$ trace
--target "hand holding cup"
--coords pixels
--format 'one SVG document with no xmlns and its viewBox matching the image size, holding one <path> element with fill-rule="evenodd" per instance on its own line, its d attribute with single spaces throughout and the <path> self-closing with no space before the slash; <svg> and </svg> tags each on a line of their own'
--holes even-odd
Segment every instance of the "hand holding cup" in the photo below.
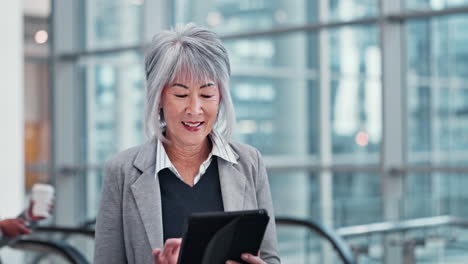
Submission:
<svg viewBox="0 0 468 264">
<path fill-rule="evenodd" d="M 30 206 L 28 210 L 28 215 L 30 219 L 35 221 L 44 219 L 50 217 L 50 212 L 53 206 L 54 191 L 54 187 L 50 185 L 46 184 L 34 184 L 32 188 L 32 192 Z"/>
</svg>

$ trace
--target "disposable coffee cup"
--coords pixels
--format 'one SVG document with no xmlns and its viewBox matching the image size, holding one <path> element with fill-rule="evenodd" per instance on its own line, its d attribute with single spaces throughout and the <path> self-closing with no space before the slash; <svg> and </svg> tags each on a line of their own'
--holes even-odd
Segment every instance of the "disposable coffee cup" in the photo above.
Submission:
<svg viewBox="0 0 468 264">
<path fill-rule="evenodd" d="M 50 185 L 46 184 L 34 184 L 32 188 L 32 194 L 31 198 L 34 202 L 32 213 L 35 216 L 48 218 L 50 215 L 49 211 L 52 203 L 52 200 L 54 196 L 54 187 Z"/>
</svg>

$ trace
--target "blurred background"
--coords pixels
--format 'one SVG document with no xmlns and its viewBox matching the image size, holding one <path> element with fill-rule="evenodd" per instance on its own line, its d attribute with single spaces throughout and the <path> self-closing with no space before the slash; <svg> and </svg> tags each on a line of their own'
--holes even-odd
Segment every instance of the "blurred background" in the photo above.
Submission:
<svg viewBox="0 0 468 264">
<path fill-rule="evenodd" d="M 5 164 L 0 205 L 11 204 L 7 213 L 24 209 L 23 202 L 10 202 L 10 196 L 22 201 L 34 182 L 52 183 L 56 189 L 55 215 L 51 224 L 76 227 L 95 218 L 100 195 L 103 162 L 114 153 L 144 142 L 143 127 L 144 74 L 143 61 L 145 47 L 155 33 L 179 23 L 193 22 L 211 29 L 220 35 L 230 55 L 232 69 L 231 90 L 237 115 L 237 124 L 234 139 L 254 146 L 262 152 L 267 165 L 276 215 L 316 221 L 334 229 L 351 246 L 357 263 L 468 263 L 468 199 L 468 0 L 176 0 L 24 0 L 17 3 L 2 3 L 2 28 L 8 28 L 4 40 L 18 45 L 0 44 L 1 53 L 23 64 L 13 67 L 5 60 L 0 63 L 4 78 L 17 78 L 2 88 L 7 93 L 0 115 L 11 121 L 0 132 Z M 279 244 L 284 263 L 340 263 L 339 259 L 320 237 L 303 228 L 278 226 Z M 71 238 L 70 242 L 91 260 L 93 246 L 90 238 Z M 45 257 L 39 260 L 28 253 L 21 257 L 26 261 L 53 261 Z"/>
</svg>

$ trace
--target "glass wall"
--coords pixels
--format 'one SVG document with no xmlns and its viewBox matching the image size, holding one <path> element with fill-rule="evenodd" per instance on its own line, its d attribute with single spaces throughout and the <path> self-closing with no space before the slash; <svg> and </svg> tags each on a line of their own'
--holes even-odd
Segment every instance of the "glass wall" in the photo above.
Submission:
<svg viewBox="0 0 468 264">
<path fill-rule="evenodd" d="M 464 33 L 468 24 L 467 15 L 462 14 L 444 17 L 423 19 L 411 21 L 407 24 L 406 34 L 408 39 L 407 57 L 408 71 L 407 80 L 408 120 L 408 160 L 409 164 L 432 166 L 464 166 L 468 158 L 468 88 L 466 80 L 468 65 L 468 36 Z M 408 196 L 405 202 L 406 206 L 405 210 L 407 218 L 450 214 L 462 216 L 466 216 L 467 211 L 462 209 L 468 197 L 468 193 L 459 191 L 459 187 L 467 184 L 468 178 L 461 174 L 437 173 L 428 173 L 424 175 L 410 175 L 407 179 Z"/>
<path fill-rule="evenodd" d="M 377 166 L 381 163 L 383 102 L 382 93 L 382 62 L 380 37 L 382 33 L 377 21 L 364 21 L 357 25 L 345 25 L 338 27 L 298 30 L 295 26 L 309 26 L 319 22 L 319 1 L 294 1 L 288 4 L 272 1 L 189 1 L 179 0 L 168 4 L 167 26 L 172 26 L 180 22 L 194 22 L 212 29 L 222 35 L 230 56 L 232 67 L 231 90 L 237 114 L 237 126 L 234 139 L 254 146 L 260 150 L 267 160 L 271 157 L 286 164 L 295 159 L 304 159 L 306 166 L 323 166 L 328 152 L 332 166 Z M 77 35 L 84 50 L 98 52 L 75 57 L 80 88 L 84 94 L 85 131 L 83 163 L 99 166 L 112 154 L 129 147 L 144 142 L 142 119 L 144 88 L 143 65 L 143 51 L 138 45 L 144 42 L 145 22 L 153 13 L 144 11 L 145 1 L 102 1 L 78 6 L 83 14 L 81 32 Z M 406 37 L 407 85 L 407 135 L 406 145 L 408 164 L 422 165 L 437 164 L 459 165 L 466 161 L 468 145 L 466 116 L 467 101 L 464 86 L 466 42 L 463 32 L 467 15 L 460 14 L 437 18 L 409 19 L 405 26 Z M 383 219 L 380 208 L 381 192 L 366 192 L 381 188 L 380 174 L 376 173 L 335 173 L 330 191 L 334 202 L 333 224 L 337 227 L 359 222 L 341 216 L 358 205 L 350 198 L 359 194 L 342 191 L 350 186 L 359 190 L 360 200 L 367 200 L 372 205 L 366 223 Z M 285 173 L 276 172 L 272 169 L 273 196 L 276 197 L 284 182 L 279 175 L 287 179 L 297 178 L 297 187 L 305 189 L 297 196 L 299 210 L 290 210 L 288 203 L 279 198 L 276 204 L 278 214 L 294 214 L 305 217 L 322 215 L 319 189 L 314 202 L 301 198 L 317 187 L 310 185 L 319 181 L 321 171 L 311 172 L 306 169 Z M 377 1 L 324 1 L 329 15 L 322 20 L 343 21 L 375 17 L 379 14 Z M 101 172 L 88 173 L 88 217 L 94 217 L 100 185 Z M 421 1 L 408 1 L 406 8 L 437 4 Z M 322 83 L 320 73 L 326 71 L 329 75 L 328 82 Z M 328 93 L 329 104 L 319 101 L 323 93 Z M 329 144 L 321 140 L 327 132 L 332 137 Z M 329 119 L 329 131 L 323 129 L 323 119 Z M 236 34 L 250 32 L 248 38 Z M 320 63 L 323 57 L 327 57 L 327 64 Z M 448 0 L 439 6 L 451 6 Z M 321 33 L 325 38 L 325 42 L 320 42 Z M 321 119 L 321 113 L 330 113 Z M 326 50 L 319 45 L 328 45 Z"/>
<path fill-rule="evenodd" d="M 75 162 L 85 166 L 85 196 L 78 196 L 86 209 L 84 219 L 95 218 L 102 178 L 101 168 L 104 161 L 114 153 L 144 142 L 142 119 L 144 94 L 143 54 L 145 46 L 151 38 L 148 32 L 172 27 L 178 23 L 195 22 L 219 33 L 230 55 L 232 70 L 230 86 L 237 116 L 237 125 L 233 139 L 257 147 L 264 156 L 269 174 L 276 214 L 317 220 L 336 228 L 386 221 L 445 215 L 468 216 L 463 206 L 468 197 L 462 186 L 467 185 L 468 133 L 468 87 L 465 80 L 468 73 L 467 1 L 434 1 L 422 0 L 402 1 L 400 7 L 392 0 L 336 0 L 252 1 L 212 0 L 208 1 L 168 0 L 88 1 L 77 6 L 81 19 L 75 26 L 80 29 L 75 37 L 78 44 L 72 52 L 54 57 L 55 62 L 71 67 L 68 74 L 78 80 L 72 86 L 83 94 L 76 114 L 84 118 L 85 133 L 74 139 L 79 144 Z M 284 246 L 294 245 L 289 238 L 303 236 L 303 231 L 294 236 L 282 231 L 279 236 Z M 401 97 L 394 101 L 383 92 L 402 90 Z M 55 133 L 60 135 L 60 120 L 56 120 Z M 391 133 L 394 127 L 402 134 L 401 138 Z M 389 195 L 398 208 L 392 211 Z M 165 23 L 152 23 L 162 16 Z M 387 151 L 400 145 L 402 150 Z M 156 2 L 166 9 L 154 8 Z M 396 142 L 385 143 L 390 137 Z M 395 16 L 402 20 L 395 23 Z"/>
</svg>

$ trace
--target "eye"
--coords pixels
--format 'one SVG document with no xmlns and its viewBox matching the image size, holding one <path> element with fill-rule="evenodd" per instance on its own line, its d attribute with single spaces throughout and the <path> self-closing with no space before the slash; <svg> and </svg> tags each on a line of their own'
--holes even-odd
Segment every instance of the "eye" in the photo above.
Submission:
<svg viewBox="0 0 468 264">
<path fill-rule="evenodd" d="M 184 94 L 183 94 L 175 94 L 175 96 L 179 98 L 184 98 L 188 96 Z"/>
<path fill-rule="evenodd" d="M 214 96 L 212 95 L 200 95 L 204 98 L 211 98 Z"/>
</svg>

